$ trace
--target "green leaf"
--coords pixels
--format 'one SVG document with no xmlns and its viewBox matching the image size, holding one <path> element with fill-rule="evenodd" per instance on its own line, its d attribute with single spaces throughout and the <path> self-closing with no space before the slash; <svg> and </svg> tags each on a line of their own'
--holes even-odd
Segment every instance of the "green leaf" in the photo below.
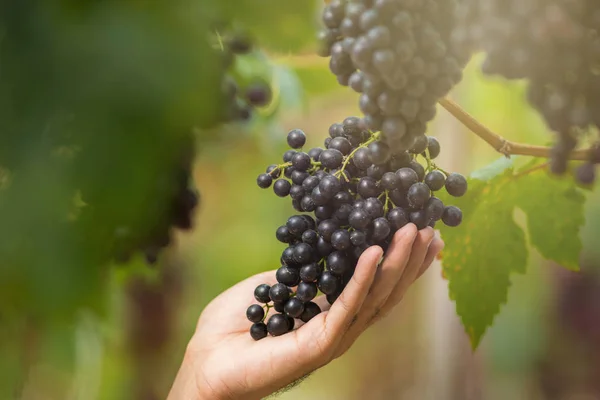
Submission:
<svg viewBox="0 0 600 400">
<path fill-rule="evenodd" d="M 537 171 L 520 177 L 512 188 L 514 192 L 515 204 L 527 214 L 527 225 L 531 244 L 537 249 L 544 258 L 551 260 L 571 270 L 579 270 L 579 256 L 582 250 L 582 244 L 579 232 L 585 221 L 584 212 L 585 196 L 581 190 L 576 188 L 571 179 L 563 179 L 551 176 L 545 171 Z"/>
<path fill-rule="evenodd" d="M 541 160 L 533 160 L 515 173 L 514 162 L 521 160 L 517 157 L 500 159 L 473 174 L 468 180 L 470 189 L 462 198 L 453 198 L 443 192 L 438 195 L 445 203 L 457 205 L 463 212 L 463 223 L 457 228 L 440 227 L 446 246 L 442 262 L 445 277 L 449 280 L 450 297 L 456 302 L 456 309 L 470 338 L 473 348 L 477 347 L 484 333 L 499 312 L 502 304 L 506 303 L 512 273 L 525 273 L 528 251 L 525 233 L 513 218 L 515 208 L 521 209 L 527 216 L 527 228 L 531 243 L 544 257 L 574 270 L 578 269 L 578 261 L 582 246 L 578 231 L 584 224 L 584 204 L 586 199 L 582 191 L 570 180 L 553 177 L 540 168 L 534 168 Z"/>
<path fill-rule="evenodd" d="M 456 310 L 461 319 L 473 347 L 476 348 L 486 330 L 492 323 L 502 304 L 506 303 L 511 274 L 525 272 L 527 260 L 527 250 L 524 231 L 514 222 L 512 200 L 508 198 L 505 190 L 513 171 L 509 169 L 490 180 L 469 179 L 470 190 L 466 195 L 451 202 L 463 210 L 464 216 L 463 222 L 459 228 L 440 228 L 446 245 L 446 250 L 443 255 L 443 269 L 445 277 L 449 280 L 450 298 L 456 302 Z"/>
</svg>

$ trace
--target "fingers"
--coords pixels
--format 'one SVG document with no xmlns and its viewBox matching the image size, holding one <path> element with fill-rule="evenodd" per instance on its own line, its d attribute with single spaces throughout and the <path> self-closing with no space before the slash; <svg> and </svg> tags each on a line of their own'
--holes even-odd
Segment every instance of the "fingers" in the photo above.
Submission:
<svg viewBox="0 0 600 400">
<path fill-rule="evenodd" d="M 436 256 L 444 249 L 445 245 L 443 241 L 439 236 L 437 231 L 434 239 L 429 247 L 428 251 L 423 264 L 417 275 L 418 280 L 429 268 L 432 264 Z"/>
<path fill-rule="evenodd" d="M 413 245 L 410 259 L 402 277 L 397 283 L 378 316 L 371 321 L 371 324 L 376 322 L 389 313 L 402 299 L 410 286 L 416 279 L 418 275 L 422 270 L 427 256 L 435 235 L 433 229 L 427 228 L 418 233 Z"/>
<path fill-rule="evenodd" d="M 340 335 L 346 331 L 355 317 L 356 317 L 366 298 L 374 281 L 378 263 L 384 251 L 378 246 L 372 246 L 363 253 L 359 260 L 354 273 L 352 277 L 340 296 L 334 303 L 328 313 L 325 326 L 326 335 Z"/>
</svg>

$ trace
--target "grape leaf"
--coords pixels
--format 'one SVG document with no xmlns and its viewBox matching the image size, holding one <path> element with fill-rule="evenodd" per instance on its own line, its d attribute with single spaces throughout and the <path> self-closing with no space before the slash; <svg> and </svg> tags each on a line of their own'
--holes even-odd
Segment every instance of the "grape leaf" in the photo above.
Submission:
<svg viewBox="0 0 600 400">
<path fill-rule="evenodd" d="M 440 197 L 446 204 L 454 204 L 463 210 L 463 224 L 457 228 L 440 227 L 441 232 L 446 244 L 446 250 L 443 255 L 443 272 L 449 282 L 450 296 L 456 303 L 456 310 L 475 349 L 478 345 L 487 328 L 491 325 L 501 306 L 506 302 L 512 273 L 524 273 L 527 265 L 528 250 L 524 231 L 513 219 L 514 208 L 520 208 L 527 216 L 527 228 L 532 245 L 546 258 L 557 262 L 570 269 L 578 270 L 578 259 L 582 246 L 578 231 L 584 225 L 584 194 L 571 180 L 553 177 L 541 169 L 531 169 L 532 165 L 540 164 L 538 160 L 534 160 L 515 173 L 513 159 L 500 159 L 471 175 L 467 194 L 459 199 L 440 193 Z"/>
<path fill-rule="evenodd" d="M 579 256 L 582 250 L 582 243 L 579 234 L 580 228 L 585 224 L 584 207 L 586 198 L 582 190 L 577 188 L 570 179 L 563 179 L 551 176 L 545 171 L 539 171 L 519 177 L 518 182 L 513 188 L 516 206 L 524 211 L 527 216 L 527 224 L 531 245 L 535 247 L 544 258 L 554 261 L 571 270 L 579 271 Z"/>
<path fill-rule="evenodd" d="M 513 220 L 514 205 L 511 201 L 507 201 L 505 191 L 513 169 L 508 169 L 487 181 L 469 178 L 469 191 L 462 197 L 454 200 L 444 197 L 444 201 L 462 208 L 464 217 L 461 225 L 456 228 L 440 228 L 446 247 L 443 256 L 443 272 L 449 282 L 450 298 L 456 302 L 456 310 L 470 338 L 472 347 L 476 348 L 486 330 L 500 310 L 500 306 L 506 302 L 511 273 L 524 273 L 527 262 L 527 250 L 524 231 Z"/>
</svg>

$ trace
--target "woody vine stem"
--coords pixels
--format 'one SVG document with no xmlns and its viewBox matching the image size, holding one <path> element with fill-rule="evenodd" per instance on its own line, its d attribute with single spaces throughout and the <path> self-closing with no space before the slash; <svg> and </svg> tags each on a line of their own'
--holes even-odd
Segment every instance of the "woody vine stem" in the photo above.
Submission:
<svg viewBox="0 0 600 400">
<path fill-rule="evenodd" d="M 511 155 L 521 155 L 545 158 L 551 158 L 551 148 L 543 146 L 539 146 L 519 143 L 510 141 L 494 132 L 478 121 L 455 102 L 447 98 L 443 98 L 438 103 L 443 107 L 460 122 L 472 132 L 491 146 L 497 151 L 503 154 L 507 157 Z M 571 160 L 585 161 L 589 159 L 589 155 L 590 149 L 573 150 L 568 158 Z"/>
</svg>

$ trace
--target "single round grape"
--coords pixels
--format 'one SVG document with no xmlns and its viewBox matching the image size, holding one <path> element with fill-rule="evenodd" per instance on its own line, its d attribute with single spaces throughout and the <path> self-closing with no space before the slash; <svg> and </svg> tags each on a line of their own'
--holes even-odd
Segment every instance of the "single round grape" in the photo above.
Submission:
<svg viewBox="0 0 600 400">
<path fill-rule="evenodd" d="M 447 192 L 452 196 L 457 197 L 461 197 L 466 193 L 467 189 L 467 182 L 464 176 L 460 174 L 456 173 L 451 173 L 447 177 L 445 185 Z"/>
<path fill-rule="evenodd" d="M 455 227 L 461 224 L 462 220 L 462 211 L 458 207 L 452 206 L 447 206 L 444 211 L 442 216 L 442 220 L 444 224 L 451 227 Z"/>
<path fill-rule="evenodd" d="M 247 319 L 251 322 L 256 323 L 260 322 L 262 321 L 265 314 L 263 307 L 257 304 L 252 304 L 254 305 L 249 306 L 246 312 Z"/>
<path fill-rule="evenodd" d="M 329 219 L 333 216 L 334 210 L 334 208 L 329 204 L 324 204 L 326 205 L 318 206 L 314 211 L 315 215 L 318 219 L 322 220 Z"/>
<path fill-rule="evenodd" d="M 276 234 L 276 236 L 277 240 L 283 243 L 291 243 L 294 239 L 294 235 L 290 233 L 290 232 L 287 226 L 281 226 L 277 229 Z"/>
<path fill-rule="evenodd" d="M 310 262 L 313 258 L 313 247 L 305 243 L 298 243 L 294 248 L 294 260 L 300 264 L 304 264 Z"/>
<path fill-rule="evenodd" d="M 423 135 L 419 135 L 418 138 L 417 136 L 413 145 L 409 151 L 414 154 L 420 154 L 424 152 L 427 149 L 428 145 L 428 140 L 427 136 Z"/>
<path fill-rule="evenodd" d="M 372 197 L 376 197 L 382 192 L 376 180 L 372 178 L 368 177 L 362 177 L 358 183 L 357 190 L 361 197 L 366 198 Z"/>
<path fill-rule="evenodd" d="M 296 293 L 296 298 L 302 302 L 302 303 L 306 303 L 310 301 L 315 298 L 318 292 L 317 284 L 313 282 L 303 282 L 305 281 L 299 283 Z"/>
<path fill-rule="evenodd" d="M 308 170 L 311 166 L 311 158 L 307 153 L 301 152 L 297 152 L 292 158 L 291 163 L 292 161 L 292 165 L 296 170 L 300 171 L 304 171 Z"/>
<path fill-rule="evenodd" d="M 286 223 L 286 226 L 291 234 L 298 237 L 305 231 L 309 228 L 307 220 L 300 215 L 296 215 L 289 217 Z"/>
<path fill-rule="evenodd" d="M 294 246 L 290 246 L 283 250 L 281 257 L 281 260 L 282 264 L 289 265 L 293 265 L 297 262 L 294 261 L 293 256 Z"/>
<path fill-rule="evenodd" d="M 271 300 L 270 295 L 270 291 L 271 287 L 267 284 L 262 284 L 258 286 L 257 286 L 254 291 L 254 296 L 257 301 L 261 303 L 269 303 Z"/>
<path fill-rule="evenodd" d="M 321 266 L 317 263 L 311 263 L 303 266 L 300 270 L 300 278 L 302 282 L 313 282 L 317 280 L 323 271 Z"/>
<path fill-rule="evenodd" d="M 298 129 L 294 129 L 289 132 L 287 136 L 287 142 L 289 146 L 293 149 L 299 149 L 303 147 L 305 145 L 306 141 L 306 135 L 302 130 Z"/>
<path fill-rule="evenodd" d="M 417 173 L 411 168 L 406 167 L 398 170 L 396 173 L 400 179 L 400 187 L 405 190 L 408 190 L 411 186 L 419 181 Z"/>
<path fill-rule="evenodd" d="M 333 139 L 332 139 L 330 143 L 329 144 L 328 149 L 332 149 L 340 151 L 343 155 L 348 155 L 352 150 L 352 145 L 349 140 L 343 137 L 337 137 Z"/>
<path fill-rule="evenodd" d="M 291 161 L 293 157 L 297 152 L 296 150 L 288 150 L 284 153 L 283 157 L 283 161 L 287 163 L 287 162 L 291 162 Z"/>
<path fill-rule="evenodd" d="M 271 176 L 266 173 L 262 173 L 264 174 L 260 174 L 257 178 L 257 183 L 259 187 L 265 189 L 271 186 L 273 180 Z"/>
<path fill-rule="evenodd" d="M 379 165 L 382 165 L 388 162 L 391 156 L 391 151 L 388 145 L 380 141 L 377 141 L 370 143 L 368 147 L 369 149 L 372 163 Z"/>
<path fill-rule="evenodd" d="M 410 222 L 411 222 L 416 225 L 417 229 L 420 230 L 426 228 L 429 222 L 427 215 L 425 210 L 418 210 L 410 213 Z"/>
<path fill-rule="evenodd" d="M 322 293 L 326 294 L 332 294 L 336 292 L 340 284 L 338 278 L 333 275 L 330 271 L 324 271 L 318 281 L 318 288 Z"/>
<path fill-rule="evenodd" d="M 325 168 L 334 169 L 340 167 L 343 161 L 343 154 L 338 150 L 332 149 L 328 149 L 323 151 L 320 155 L 319 160 Z"/>
<path fill-rule="evenodd" d="M 328 203 L 330 199 L 325 193 L 321 192 L 319 185 L 312 190 L 311 197 L 312 198 L 316 206 L 320 206 L 324 205 Z"/>
<path fill-rule="evenodd" d="M 324 140 L 324 145 L 326 149 L 328 148 L 330 143 L 332 139 L 333 138 L 329 138 L 329 137 Z"/>
<path fill-rule="evenodd" d="M 385 173 L 384 173 L 381 179 L 381 184 L 385 190 L 393 190 L 401 187 L 401 180 L 397 173 L 391 172 L 387 172 Z"/>
<path fill-rule="evenodd" d="M 339 251 L 333 251 L 327 258 L 327 267 L 329 271 L 333 274 L 337 276 L 341 276 L 347 272 L 348 272 L 351 267 L 350 262 L 348 258 L 343 252 Z"/>
<path fill-rule="evenodd" d="M 289 195 L 291 187 L 291 183 L 288 181 L 284 179 L 278 179 L 273 186 L 274 193 L 278 196 L 281 197 L 285 197 Z"/>
<path fill-rule="evenodd" d="M 305 190 L 303 189 L 301 185 L 293 184 L 290 189 L 290 191 L 289 195 L 293 200 L 297 200 L 299 201 L 303 198 L 305 194 Z"/>
<path fill-rule="evenodd" d="M 365 210 L 371 219 L 382 217 L 384 214 L 384 204 L 378 199 L 373 197 L 371 198 L 366 198 L 363 209 Z"/>
<path fill-rule="evenodd" d="M 382 124 L 381 131 L 385 138 L 392 138 L 397 139 L 402 138 L 406 135 L 407 131 L 407 127 L 406 122 L 402 117 L 386 117 Z"/>
<path fill-rule="evenodd" d="M 283 168 L 284 175 L 286 178 L 291 179 L 292 173 L 293 173 L 295 169 L 291 166 L 290 166 Z M 295 155 L 295 152 L 294 153 Z"/>
<path fill-rule="evenodd" d="M 269 319 L 267 323 L 267 331 L 273 336 L 279 336 L 284 334 L 289 331 L 289 324 L 287 319 L 285 315 L 281 314 L 273 314 Z"/>
<path fill-rule="evenodd" d="M 365 229 L 371 221 L 371 219 L 366 211 L 362 209 L 354 209 L 349 216 L 349 223 L 354 229 L 361 230 Z"/>
<path fill-rule="evenodd" d="M 442 218 L 443 213 L 445 208 L 443 202 L 439 198 L 435 197 L 431 197 L 428 202 L 425 208 L 427 218 L 433 221 L 437 221 Z"/>
<path fill-rule="evenodd" d="M 317 250 L 318 254 L 322 257 L 325 257 L 330 254 L 334 250 L 332 245 L 327 241 L 323 238 L 321 236 L 318 240 L 317 245 Z"/>
<path fill-rule="evenodd" d="M 320 236 L 324 239 L 329 242 L 331 241 L 332 234 L 339 228 L 339 224 L 335 221 L 330 219 L 329 220 L 325 220 L 320 222 L 317 228 L 317 230 Z"/>
<path fill-rule="evenodd" d="M 308 155 L 310 156 L 313 161 L 318 161 L 320 155 L 323 150 L 323 149 L 319 147 L 314 147 L 316 148 L 313 148 L 308 151 Z"/>
<path fill-rule="evenodd" d="M 297 268 L 293 268 L 285 265 L 281 267 L 276 271 L 276 278 L 278 282 L 283 284 L 289 287 L 293 287 L 297 285 L 300 280 L 299 271 Z"/>
<path fill-rule="evenodd" d="M 281 171 L 276 164 L 272 164 L 267 167 L 266 172 L 268 174 L 274 179 L 276 179 L 280 177 Z"/>
<path fill-rule="evenodd" d="M 250 334 L 252 338 L 253 339 L 257 341 L 262 339 L 266 337 L 268 334 L 267 325 L 261 322 L 258 322 L 253 324 L 250 329 Z"/>
<path fill-rule="evenodd" d="M 320 181 L 318 177 L 314 176 L 309 176 L 303 181 L 302 186 L 306 193 L 311 193 L 314 188 L 318 186 Z"/>
<path fill-rule="evenodd" d="M 360 93 L 362 92 L 362 88 L 364 77 L 362 72 L 358 71 L 356 71 L 350 75 L 348 86 L 354 90 L 355 92 Z"/>
<path fill-rule="evenodd" d="M 301 186 L 304 180 L 310 176 L 311 175 L 307 172 L 294 169 L 291 174 L 291 179 L 293 184 L 300 186 Z"/>
<path fill-rule="evenodd" d="M 284 284 L 280 283 L 278 283 L 271 286 L 269 293 L 271 299 L 275 302 L 284 302 L 288 300 L 290 295 L 288 287 Z"/>
<path fill-rule="evenodd" d="M 410 187 L 407 193 L 407 198 L 410 206 L 414 208 L 420 209 L 424 207 L 431 196 L 429 187 L 425 183 L 417 182 Z"/>
<path fill-rule="evenodd" d="M 423 181 L 425 174 L 425 170 L 423 166 L 418 162 L 414 160 L 410 163 L 409 167 L 412 169 L 416 172 L 418 177 L 418 181 Z"/>
<path fill-rule="evenodd" d="M 300 200 L 300 205 L 303 211 L 307 212 L 311 212 L 315 210 L 316 206 L 315 202 L 314 201 L 310 195 L 306 195 Z"/>
<path fill-rule="evenodd" d="M 343 229 L 339 229 L 334 232 L 331 237 L 331 243 L 333 247 L 337 250 L 345 251 L 351 247 L 350 234 L 347 230 Z"/>
<path fill-rule="evenodd" d="M 446 177 L 441 171 L 437 170 L 433 170 L 426 175 L 424 179 L 424 183 L 427 184 L 432 191 L 437 191 L 443 188 L 446 182 Z"/>
<path fill-rule="evenodd" d="M 315 219 L 310 216 L 311 215 L 301 214 L 303 215 L 299 215 L 307 222 L 308 229 L 316 230 L 316 223 Z"/>
<path fill-rule="evenodd" d="M 376 241 L 380 241 L 385 239 L 389 234 L 391 230 L 390 224 L 386 218 L 381 217 L 377 218 L 373 221 L 373 228 L 372 239 Z"/>
<path fill-rule="evenodd" d="M 340 123 L 335 123 L 329 126 L 329 135 L 332 139 L 338 137 L 343 137 L 344 135 L 344 128 L 342 124 Z"/>
<path fill-rule="evenodd" d="M 440 143 L 439 142 L 436 138 L 432 137 L 427 137 L 428 143 L 427 149 L 428 149 L 430 159 L 434 159 L 438 157 L 440 153 L 441 149 Z"/>
<path fill-rule="evenodd" d="M 317 315 L 321 313 L 321 310 L 319 306 L 315 303 L 311 301 L 304 305 L 304 310 L 301 316 L 300 315 L 300 320 L 306 323 L 308 322 Z"/>
<path fill-rule="evenodd" d="M 311 229 L 304 231 L 301 238 L 303 242 L 308 244 L 311 245 L 316 245 L 318 240 L 318 235 L 316 231 Z"/>
<path fill-rule="evenodd" d="M 331 198 L 340 191 L 342 190 L 342 186 L 339 179 L 332 175 L 327 175 L 320 181 L 319 186 L 320 192 L 329 198 Z"/>
<path fill-rule="evenodd" d="M 400 229 L 406 225 L 410 222 L 409 216 L 405 210 L 399 207 L 397 207 L 390 210 L 387 214 L 387 218 L 390 224 L 391 229 L 395 231 Z"/>
<path fill-rule="evenodd" d="M 381 180 L 383 176 L 387 171 L 387 167 L 384 165 L 375 165 L 375 164 L 370 166 L 367 170 L 367 176 L 377 181 Z"/>
<path fill-rule="evenodd" d="M 361 231 L 354 231 L 350 233 L 350 240 L 353 246 L 361 246 L 365 244 L 366 243 L 366 239 L 367 237 L 365 233 Z"/>
<path fill-rule="evenodd" d="M 296 297 L 292 297 L 294 298 L 291 298 L 285 303 L 284 308 L 284 313 L 288 316 L 292 318 L 299 318 L 302 313 L 304 310 L 304 305 L 303 301 L 302 301 Z"/>
<path fill-rule="evenodd" d="M 333 216 L 333 219 L 337 221 L 340 225 L 347 225 L 349 216 L 353 209 L 353 207 L 349 204 L 342 204 L 335 212 Z"/>
</svg>

